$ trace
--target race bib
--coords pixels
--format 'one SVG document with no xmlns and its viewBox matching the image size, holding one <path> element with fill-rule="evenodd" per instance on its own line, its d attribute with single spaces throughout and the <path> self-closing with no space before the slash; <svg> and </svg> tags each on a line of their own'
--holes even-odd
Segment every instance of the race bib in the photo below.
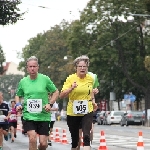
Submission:
<svg viewBox="0 0 150 150">
<path fill-rule="evenodd" d="M 76 114 L 87 114 L 89 110 L 88 109 L 88 100 L 74 100 L 73 103 L 73 113 Z"/>
<path fill-rule="evenodd" d="M 0 115 L 0 122 L 5 122 L 4 118 L 7 116 L 3 115 Z"/>
<path fill-rule="evenodd" d="M 17 118 L 16 114 L 11 114 L 10 116 L 10 120 L 17 120 Z"/>
<path fill-rule="evenodd" d="M 27 111 L 31 113 L 38 113 L 42 112 L 42 99 L 27 99 Z"/>
</svg>

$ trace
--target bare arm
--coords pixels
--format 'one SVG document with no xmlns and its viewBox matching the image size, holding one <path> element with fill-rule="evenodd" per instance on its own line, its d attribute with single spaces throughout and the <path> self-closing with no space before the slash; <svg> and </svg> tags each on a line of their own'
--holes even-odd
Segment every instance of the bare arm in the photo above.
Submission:
<svg viewBox="0 0 150 150">
<path fill-rule="evenodd" d="M 59 97 L 62 99 L 68 97 L 69 93 L 73 91 L 72 90 L 78 86 L 76 82 L 74 82 L 70 88 L 65 90 L 60 93 Z"/>
<path fill-rule="evenodd" d="M 61 92 L 59 96 L 61 99 L 68 97 L 69 93 L 74 89 L 72 87 L 68 89 Z"/>
<path fill-rule="evenodd" d="M 94 94 L 96 93 L 92 92 L 91 95 L 93 107 L 93 111 L 96 111 L 98 107 L 97 104 L 96 102 L 95 104 L 95 98 Z"/>
<path fill-rule="evenodd" d="M 8 116 L 6 117 L 10 118 L 11 112 L 8 112 Z"/>
<path fill-rule="evenodd" d="M 52 95 L 50 100 L 50 104 L 54 104 L 57 99 L 59 95 L 59 93 L 58 88 Z"/>
<path fill-rule="evenodd" d="M 21 102 L 21 98 L 19 96 L 15 96 L 15 101 L 16 103 L 20 103 Z"/>
<path fill-rule="evenodd" d="M 51 108 L 50 111 L 57 111 L 59 109 L 57 108 Z"/>
<path fill-rule="evenodd" d="M 21 102 L 21 98 L 19 96 L 15 96 L 16 108 L 17 112 L 18 111 L 22 109 Z"/>
</svg>

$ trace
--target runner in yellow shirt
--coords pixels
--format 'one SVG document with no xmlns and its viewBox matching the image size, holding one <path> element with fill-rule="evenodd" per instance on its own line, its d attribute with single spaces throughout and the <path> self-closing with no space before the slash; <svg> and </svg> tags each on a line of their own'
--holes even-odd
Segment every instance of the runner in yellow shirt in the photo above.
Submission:
<svg viewBox="0 0 150 150">
<path fill-rule="evenodd" d="M 60 94 L 60 98 L 64 98 L 68 96 L 69 96 L 69 101 L 67 107 L 67 123 L 71 134 L 72 140 L 72 149 L 70 150 L 77 150 L 79 138 L 79 130 L 80 122 L 82 122 L 83 139 L 84 145 L 84 150 L 90 150 L 90 131 L 92 127 L 93 109 L 93 108 L 97 108 L 97 104 L 91 99 L 94 97 L 93 91 L 93 87 L 94 79 L 90 76 L 92 75 L 87 74 L 89 63 L 89 61 L 85 61 L 85 60 L 81 58 L 76 61 L 75 64 L 76 73 L 69 76 L 64 84 Z"/>
<path fill-rule="evenodd" d="M 96 88 L 100 85 L 99 84 L 98 79 L 96 74 L 94 74 L 91 72 L 87 72 L 87 74 L 92 75 L 90 76 L 94 79 L 93 86 L 93 93 L 96 94 L 100 91 Z M 82 123 L 80 123 L 79 132 L 79 141 L 77 150 L 80 150 L 80 148 L 82 137 Z M 84 59 L 85 61 L 89 61 L 89 57 L 85 55 L 83 55 L 79 57 L 74 60 L 74 64 L 78 59 Z M 92 144 L 93 136 L 93 129 L 95 121 L 95 119 L 92 124 L 92 127 L 90 133 L 90 140 Z"/>
</svg>

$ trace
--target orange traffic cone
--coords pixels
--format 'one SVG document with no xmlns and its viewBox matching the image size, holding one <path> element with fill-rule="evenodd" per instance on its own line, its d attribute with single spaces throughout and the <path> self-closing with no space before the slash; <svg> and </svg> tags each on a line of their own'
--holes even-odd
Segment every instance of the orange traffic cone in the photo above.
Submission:
<svg viewBox="0 0 150 150">
<path fill-rule="evenodd" d="M 17 130 L 22 130 L 20 126 L 20 124 L 17 125 Z"/>
<path fill-rule="evenodd" d="M 83 131 L 82 134 L 80 146 L 84 146 L 83 137 Z"/>
<path fill-rule="evenodd" d="M 66 135 L 66 130 L 63 130 L 63 134 L 62 141 L 61 140 L 62 144 L 68 144 L 67 138 Z"/>
<path fill-rule="evenodd" d="M 137 150 L 144 150 L 144 145 L 143 141 L 142 132 L 139 132 L 139 137 L 137 145 Z"/>
<path fill-rule="evenodd" d="M 60 142 L 61 141 L 59 135 L 58 129 L 56 129 L 55 142 Z"/>
<path fill-rule="evenodd" d="M 53 133 L 52 131 L 50 134 L 50 140 L 54 140 Z"/>
<path fill-rule="evenodd" d="M 104 131 L 101 131 L 100 144 L 99 148 L 97 149 L 100 150 L 108 150 L 106 144 L 104 133 Z"/>
</svg>

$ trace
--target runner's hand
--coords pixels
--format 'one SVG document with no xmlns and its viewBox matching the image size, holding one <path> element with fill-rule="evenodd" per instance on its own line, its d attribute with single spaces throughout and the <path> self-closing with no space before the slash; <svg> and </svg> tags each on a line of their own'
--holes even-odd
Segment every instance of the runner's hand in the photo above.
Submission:
<svg viewBox="0 0 150 150">
<path fill-rule="evenodd" d="M 45 110 L 45 111 L 49 112 L 51 107 L 50 108 L 50 104 L 47 104 L 44 106 Z"/>
<path fill-rule="evenodd" d="M 3 119 L 6 121 L 10 118 L 7 116 Z"/>
<path fill-rule="evenodd" d="M 76 82 L 74 82 L 71 87 L 72 87 L 72 89 L 76 88 L 78 86 Z"/>
<path fill-rule="evenodd" d="M 20 105 L 18 106 L 16 106 L 16 110 L 19 111 L 23 110 L 22 109 L 22 106 Z"/>
<path fill-rule="evenodd" d="M 96 87 L 95 89 L 94 87 L 93 92 L 95 94 L 99 93 L 99 91 Z"/>
</svg>

